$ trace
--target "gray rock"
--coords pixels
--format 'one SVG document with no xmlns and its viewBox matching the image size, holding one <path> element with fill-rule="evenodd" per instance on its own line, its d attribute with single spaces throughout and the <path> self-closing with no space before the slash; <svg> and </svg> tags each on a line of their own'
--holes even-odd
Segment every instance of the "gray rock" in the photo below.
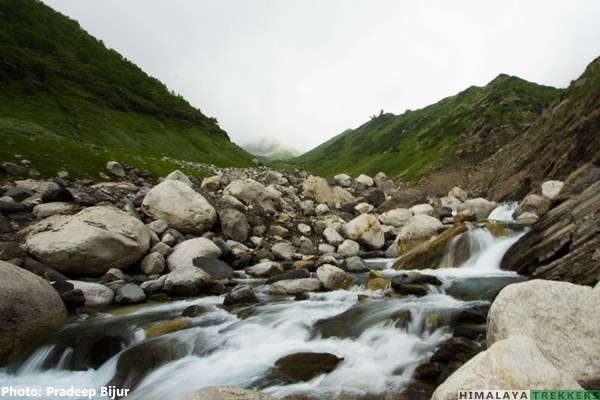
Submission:
<svg viewBox="0 0 600 400">
<path fill-rule="evenodd" d="M 342 265 L 342 268 L 350 272 L 365 272 L 369 270 L 369 268 L 367 264 L 361 257 L 357 256 L 353 256 L 345 259 Z"/>
<path fill-rule="evenodd" d="M 558 196 L 564 184 L 565 183 L 561 181 L 552 180 L 542 183 L 541 187 L 542 195 L 543 196 L 551 201 L 557 199 Z"/>
<path fill-rule="evenodd" d="M 149 251 L 151 253 L 158 253 L 162 255 L 164 257 L 168 256 L 173 250 L 171 246 L 167 245 L 166 243 L 160 242 L 153 246 Z"/>
<path fill-rule="evenodd" d="M 310 274 L 308 270 L 303 268 L 299 268 L 297 269 L 293 269 L 285 271 L 278 275 L 273 276 L 267 279 L 267 283 L 270 284 L 282 280 L 301 279 L 308 278 Z"/>
<path fill-rule="evenodd" d="M 269 191 L 266 187 L 252 179 L 242 179 L 240 180 L 235 180 L 225 187 L 222 195 L 227 195 L 232 196 L 243 202 L 246 206 L 253 206 L 268 212 L 276 212 L 275 204 L 280 201 L 280 197 L 276 196 L 273 192 Z"/>
<path fill-rule="evenodd" d="M 283 272 L 283 268 L 281 264 L 276 262 L 269 261 L 267 262 L 263 262 L 250 267 L 245 268 L 245 272 L 249 275 L 256 278 L 268 278 L 279 274 Z"/>
<path fill-rule="evenodd" d="M 345 239 L 343 243 L 338 246 L 337 252 L 340 256 L 345 257 L 357 256 L 359 253 L 360 249 L 360 245 L 355 241 L 349 239 Z"/>
<path fill-rule="evenodd" d="M 541 217 L 545 214 L 551 209 L 552 205 L 551 201 L 547 198 L 539 195 L 533 194 L 528 194 L 519 205 L 513 212 L 512 217 L 516 219 L 523 214 L 527 213 L 531 213 L 539 217 Z"/>
<path fill-rule="evenodd" d="M 30 253 L 43 262 L 64 273 L 80 276 L 100 276 L 111 268 L 123 269 L 128 267 L 141 257 L 148 249 L 150 240 L 149 232 L 143 223 L 124 212 L 110 207 L 97 206 L 85 209 L 73 216 L 63 216 L 57 215 L 46 219 L 29 228 L 33 232 L 28 235 L 26 242 Z"/>
<path fill-rule="evenodd" d="M 382 248 L 385 242 L 384 235 L 379 222 L 375 216 L 367 214 L 362 214 L 349 222 L 343 227 L 347 238 L 351 239 L 363 244 L 370 249 L 378 249 Z"/>
<path fill-rule="evenodd" d="M 233 208 L 230 208 L 219 211 L 219 217 L 221 225 L 221 228 L 223 235 L 235 241 L 243 243 L 247 241 L 251 230 L 251 227 L 243 213 Z"/>
<path fill-rule="evenodd" d="M 67 319 L 67 312 L 59 295 L 48 282 L 28 271 L 5 262 L 0 261 L 0 309 L 0 367 L 4 365 L 15 357 L 38 336 L 59 325 Z"/>
<path fill-rule="evenodd" d="M 295 250 L 293 246 L 289 244 L 284 242 L 280 242 L 271 247 L 271 252 L 275 258 L 275 260 L 285 261 L 287 260 L 291 260 Z"/>
<path fill-rule="evenodd" d="M 109 161 L 107 164 L 106 168 L 108 172 L 115 176 L 120 177 L 126 177 L 126 175 L 125 171 L 121 165 L 121 164 L 116 161 Z"/>
<path fill-rule="evenodd" d="M 544 356 L 559 369 L 569 374 L 585 388 L 596 388 L 600 386 L 600 315 L 597 310 L 600 303 L 600 292 L 591 288 L 564 282 L 534 280 L 507 286 L 499 294 L 489 310 L 487 342 L 492 343 L 517 335 L 525 335 L 533 339 Z"/>
<path fill-rule="evenodd" d="M 219 387 L 207 387 L 177 398 L 176 400 L 277 400 L 276 398 L 266 394 L 250 390 L 227 386 L 221 386 Z"/>
<path fill-rule="evenodd" d="M 147 227 L 158 235 L 162 235 L 169 229 L 168 222 L 162 219 L 158 219 L 154 221 L 153 221 L 147 225 Z"/>
<path fill-rule="evenodd" d="M 154 219 L 163 219 L 167 221 L 169 226 L 185 233 L 198 234 L 202 234 L 211 229 L 217 220 L 217 213 L 213 207 L 201 194 L 196 192 L 190 187 L 184 183 L 174 180 L 166 180 L 161 183 L 150 190 L 145 196 L 141 207 L 144 213 Z"/>
<path fill-rule="evenodd" d="M 316 272 L 318 278 L 322 283 L 324 288 L 331 290 L 335 290 L 344 289 L 348 287 L 351 281 L 347 274 L 340 268 L 329 264 L 325 264 L 318 268 Z"/>
<path fill-rule="evenodd" d="M 114 291 L 104 285 L 96 283 L 79 281 L 71 280 L 66 281 L 70 283 L 74 286 L 74 290 L 80 290 L 84 293 L 85 301 L 85 306 L 91 308 L 96 308 L 110 305 L 114 298 Z"/>
<path fill-rule="evenodd" d="M 314 199 L 317 203 L 332 204 L 342 204 L 354 202 L 355 198 L 346 190 L 336 186 L 329 185 L 325 179 L 319 177 L 311 176 L 302 183 L 302 194 L 307 197 Z"/>
<path fill-rule="evenodd" d="M 321 290 L 322 284 L 320 280 L 315 278 L 306 278 L 304 279 L 295 279 L 281 280 L 273 283 L 269 288 L 269 294 L 274 295 L 296 295 L 303 294 L 309 292 L 317 292 Z"/>
<path fill-rule="evenodd" d="M 193 187 L 193 185 L 189 178 L 183 173 L 179 170 L 175 170 L 166 176 L 164 180 L 169 180 L 178 181 L 190 187 Z"/>
<path fill-rule="evenodd" d="M 164 256 L 158 252 L 150 253 L 143 258 L 140 264 L 140 267 L 143 273 L 147 275 L 160 274 L 164 271 L 166 264 Z"/>
<path fill-rule="evenodd" d="M 580 390 L 581 386 L 567 373 L 558 368 L 548 361 L 532 339 L 522 335 L 515 335 L 495 343 L 486 351 L 480 353 L 466 363 L 456 371 L 433 392 L 432 400 L 455 400 L 459 390 L 495 390 L 518 389 L 567 389 Z"/>
<path fill-rule="evenodd" d="M 396 227 L 400 227 L 404 226 L 413 215 L 413 213 L 411 210 L 404 208 L 396 208 L 383 213 L 378 216 L 379 221 L 383 224 L 392 226 Z"/>
<path fill-rule="evenodd" d="M 0 242 L 0 260 L 5 261 L 16 258 L 24 258 L 28 255 L 26 251 L 22 249 L 18 243 L 14 242 Z"/>
<path fill-rule="evenodd" d="M 223 304 L 227 306 L 232 305 L 239 304 L 258 303 L 258 300 L 251 287 L 247 285 L 242 285 L 234 287 L 225 297 Z"/>
<path fill-rule="evenodd" d="M 214 283 L 214 281 L 209 274 L 196 267 L 184 267 L 186 266 L 176 268 L 168 274 L 164 284 L 164 291 L 171 296 L 196 296 L 203 293 L 206 293 Z"/>
<path fill-rule="evenodd" d="M 341 244 L 344 240 L 344 238 L 334 229 L 330 227 L 327 227 L 323 232 L 323 236 L 326 241 L 333 246 L 337 246 Z"/>
<path fill-rule="evenodd" d="M 164 285 L 168 275 L 164 275 L 159 278 L 154 280 L 149 280 L 141 284 L 140 287 L 145 293 L 145 294 L 149 296 L 153 294 L 159 293 L 164 291 Z"/>
<path fill-rule="evenodd" d="M 75 206 L 71 203 L 63 202 L 50 202 L 36 205 L 33 209 L 32 213 L 39 219 L 47 218 L 53 215 L 62 214 L 68 214 L 72 212 Z"/>
<path fill-rule="evenodd" d="M 207 238 L 202 237 L 184 241 L 176 246 L 175 247 L 170 255 L 166 258 L 168 269 L 171 271 L 178 267 L 192 267 L 194 258 L 203 257 L 217 258 L 221 256 L 221 251 L 217 245 Z"/>
<path fill-rule="evenodd" d="M 136 285 L 132 283 L 128 283 L 115 292 L 115 302 L 121 304 L 129 304 L 138 303 L 142 302 L 146 300 L 146 295 L 143 289 Z"/>
<path fill-rule="evenodd" d="M 214 280 L 230 279 L 233 278 L 233 269 L 228 265 L 224 262 L 220 260 L 208 257 L 198 257 L 193 259 L 193 265 L 209 274 Z"/>
</svg>

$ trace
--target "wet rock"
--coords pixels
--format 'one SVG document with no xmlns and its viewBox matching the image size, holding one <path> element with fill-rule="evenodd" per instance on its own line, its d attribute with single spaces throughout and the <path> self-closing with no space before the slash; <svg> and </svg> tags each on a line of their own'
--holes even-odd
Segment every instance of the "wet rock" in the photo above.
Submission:
<svg viewBox="0 0 600 400">
<path fill-rule="evenodd" d="M 594 253 L 600 245 L 600 238 L 597 232 L 600 225 L 600 181 L 591 186 L 580 195 L 562 203 L 545 214 L 529 231 L 510 247 L 503 257 L 501 264 L 502 269 L 514 271 L 520 274 L 536 278 L 567 281 L 584 285 L 593 285 L 598 281 L 597 277 L 600 273 L 600 259 L 594 259 Z"/>
<path fill-rule="evenodd" d="M 80 290 L 83 292 L 85 299 L 85 306 L 91 308 L 97 308 L 106 306 L 112 303 L 115 295 L 111 289 L 101 284 L 89 282 L 70 280 L 66 281 L 71 283 L 75 290 Z"/>
<path fill-rule="evenodd" d="M 144 332 L 147 339 L 156 337 L 161 336 L 165 334 L 175 332 L 180 330 L 184 328 L 187 324 L 186 320 L 180 319 L 176 319 L 174 320 L 160 321 L 144 329 Z"/>
<path fill-rule="evenodd" d="M 140 287 L 148 297 L 149 296 L 162 292 L 164 289 L 164 285 L 168 275 L 164 275 L 156 279 L 149 280 L 140 284 Z"/>
<path fill-rule="evenodd" d="M 415 369 L 414 373 L 414 377 L 417 379 L 427 381 L 435 381 L 440 374 L 444 371 L 445 366 L 443 363 L 435 362 L 427 362 L 420 365 Z"/>
<path fill-rule="evenodd" d="M 67 316 L 67 312 L 59 295 L 48 282 L 30 272 L 0 260 L 0 291 L 2 295 L 0 299 L 0 366 L 4 365 L 15 357 L 39 335 L 63 323 Z"/>
<path fill-rule="evenodd" d="M 343 359 L 329 353 L 307 353 L 296 353 L 285 356 L 277 360 L 275 364 L 275 369 L 277 374 L 294 381 L 308 381 L 319 375 L 333 371 L 336 367 Z"/>
<path fill-rule="evenodd" d="M 249 266 L 253 263 L 253 257 L 250 255 L 242 255 L 231 262 L 230 266 L 235 270 L 242 270 Z"/>
<path fill-rule="evenodd" d="M 223 304 L 227 306 L 238 304 L 258 303 L 258 300 L 251 287 L 247 285 L 241 285 L 235 287 L 225 296 Z"/>
<path fill-rule="evenodd" d="M 528 194 L 519 205 L 513 212 L 512 216 L 515 220 L 520 216 L 526 213 L 531 213 L 539 217 L 543 216 L 545 214 L 551 209 L 552 205 L 550 200 L 545 197 L 539 195 L 533 194 Z"/>
<path fill-rule="evenodd" d="M 347 274 L 340 268 L 329 264 L 325 264 L 318 268 L 316 272 L 318 278 L 322 283 L 324 288 L 331 290 L 335 290 L 344 289 L 348 287 L 351 281 Z"/>
<path fill-rule="evenodd" d="M 177 398 L 176 400 L 277 400 L 276 398 L 266 394 L 246 389 L 228 386 L 220 386 L 218 387 L 207 387 Z"/>
<path fill-rule="evenodd" d="M 442 266 L 442 261 L 451 240 L 467 231 L 466 225 L 459 222 L 433 239 L 420 244 L 401 256 L 393 263 L 392 268 L 397 269 L 434 269 Z M 462 259 L 449 265 L 444 265 L 444 267 L 456 267 Z"/>
<path fill-rule="evenodd" d="M 217 258 L 221 256 L 221 251 L 218 246 L 208 239 L 203 237 L 192 239 L 184 241 L 173 248 L 173 250 L 166 259 L 168 269 L 171 271 L 179 267 L 190 267 L 194 266 L 193 261 L 195 258 L 202 257 Z"/>
<path fill-rule="evenodd" d="M 315 278 L 305 278 L 303 279 L 290 279 L 278 281 L 274 282 L 269 288 L 269 294 L 274 295 L 298 295 L 303 294 L 309 292 L 317 292 L 321 290 L 322 284 L 320 280 Z"/>
<path fill-rule="evenodd" d="M 146 295 L 142 289 L 138 286 L 132 283 L 128 283 L 119 289 L 120 290 L 115 291 L 115 296 L 114 301 L 119 304 L 131 304 L 138 303 L 142 302 L 146 300 Z"/>
<path fill-rule="evenodd" d="M 444 342 L 435 352 L 431 358 L 431 361 L 435 362 L 446 363 L 453 361 L 457 361 L 464 363 L 473 357 L 482 350 L 482 347 L 476 343 L 464 337 L 453 337 Z"/>
<path fill-rule="evenodd" d="M 280 263 L 274 262 L 268 261 L 270 262 L 263 262 L 250 267 L 245 268 L 245 272 L 249 275 L 256 278 L 268 278 L 273 276 L 278 275 L 283 272 L 283 268 Z"/>
<path fill-rule="evenodd" d="M 164 284 L 164 292 L 171 296 L 183 297 L 194 296 L 207 292 L 214 283 L 214 281 L 209 274 L 196 267 L 177 267 L 168 274 Z"/>
<path fill-rule="evenodd" d="M 538 280 L 526 282 L 510 285 L 504 288 L 491 306 L 488 317 L 488 332 L 487 339 L 489 344 L 518 335 L 525 335 L 534 340 L 538 348 L 551 363 L 570 375 L 585 388 L 593 388 L 600 387 L 600 337 L 597 333 L 600 328 L 600 314 L 596 311 L 600 302 L 600 292 L 589 287 L 585 287 L 569 283 Z"/>
<path fill-rule="evenodd" d="M 431 275 L 421 274 L 415 275 L 402 275 L 393 279 L 392 282 L 392 286 L 395 288 L 399 286 L 407 284 L 426 285 L 440 286 L 443 283 L 436 277 Z"/>
<path fill-rule="evenodd" d="M 199 268 L 207 273 L 215 280 L 229 279 L 233 278 L 233 269 L 228 265 L 224 262 L 220 260 L 208 257 L 198 257 L 193 259 L 193 265 Z"/>
<path fill-rule="evenodd" d="M 270 284 L 282 280 L 286 280 L 301 279 L 308 278 L 310 274 L 308 270 L 303 268 L 299 268 L 297 269 L 293 269 L 285 271 L 277 275 L 268 278 L 266 283 Z"/>
<path fill-rule="evenodd" d="M 33 231 L 27 238 L 26 242 L 30 253 L 40 260 L 61 272 L 78 276 L 100 276 L 111 268 L 122 269 L 128 267 L 141 257 L 148 250 L 150 238 L 149 232 L 144 224 L 126 213 L 111 207 L 96 206 L 85 209 L 73 216 L 53 216 L 38 223 L 33 227 Z"/>
<path fill-rule="evenodd" d="M 209 202 L 200 194 L 184 183 L 174 180 L 166 180 L 161 183 L 150 190 L 146 195 L 142 203 L 142 211 L 147 215 L 154 219 L 162 219 L 168 222 L 169 227 L 174 228 L 184 233 L 201 234 L 211 229 L 217 220 L 217 215 L 215 210 Z"/>
<path fill-rule="evenodd" d="M 247 242 L 251 229 L 251 227 L 244 214 L 235 209 L 229 208 L 219 211 L 219 217 L 221 225 L 221 228 L 223 235 L 237 242 Z"/>
<path fill-rule="evenodd" d="M 347 238 L 351 239 L 363 244 L 371 249 L 379 249 L 383 247 L 385 241 L 383 232 L 380 224 L 378 220 L 375 216 L 367 214 L 362 214 L 349 222 L 343 227 Z"/>
<path fill-rule="evenodd" d="M 382 278 L 373 278 L 368 281 L 366 285 L 367 289 L 374 291 L 383 291 L 387 290 L 390 286 L 390 282 L 388 279 Z"/>
<path fill-rule="evenodd" d="M 573 378 L 553 365 L 538 348 L 533 340 L 523 335 L 516 335 L 495 343 L 486 351 L 480 353 L 466 363 L 440 385 L 433 394 L 432 400 L 455 400 L 459 390 L 479 389 L 494 390 L 504 390 L 508 388 L 521 389 L 573 389 L 580 390 L 581 388 Z"/>
<path fill-rule="evenodd" d="M 345 259 L 342 265 L 342 269 L 343 269 L 349 272 L 365 272 L 369 270 L 369 268 L 367 264 L 361 257 L 357 256 L 353 256 Z"/>
<path fill-rule="evenodd" d="M 426 215 L 418 215 L 410 218 L 402 228 L 393 245 L 385 251 L 387 256 L 395 257 L 402 253 L 412 249 L 436 235 L 443 226 L 439 220 L 433 217 Z"/>
</svg>

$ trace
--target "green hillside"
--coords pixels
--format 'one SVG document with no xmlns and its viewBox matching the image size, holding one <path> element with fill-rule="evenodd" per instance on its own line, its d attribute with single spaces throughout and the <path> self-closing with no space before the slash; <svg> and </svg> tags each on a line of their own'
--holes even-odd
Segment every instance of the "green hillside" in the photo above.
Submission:
<svg viewBox="0 0 600 400">
<path fill-rule="evenodd" d="M 414 111 L 408 110 L 401 115 L 382 113 L 356 129 L 345 132 L 291 161 L 309 168 L 315 174 L 328 177 L 342 172 L 354 175 L 361 173 L 373 175 L 382 170 L 391 178 L 418 179 L 430 169 L 458 163 L 476 163 L 488 157 L 505 144 L 521 134 L 562 91 L 557 89 L 534 84 L 518 78 L 502 74 L 484 87 L 471 87 L 454 96 L 446 98 L 433 105 Z"/>
<path fill-rule="evenodd" d="M 0 161 L 12 161 L 17 153 L 31 161 L 35 169 L 44 175 L 51 175 L 61 169 L 66 169 L 75 175 L 96 177 L 108 160 L 113 159 L 160 174 L 174 166 L 163 157 L 220 165 L 251 166 L 252 155 L 233 144 L 214 118 L 208 117 L 122 56 L 82 30 L 78 23 L 58 13 L 36 0 L 0 0 L 0 134 Z"/>
</svg>

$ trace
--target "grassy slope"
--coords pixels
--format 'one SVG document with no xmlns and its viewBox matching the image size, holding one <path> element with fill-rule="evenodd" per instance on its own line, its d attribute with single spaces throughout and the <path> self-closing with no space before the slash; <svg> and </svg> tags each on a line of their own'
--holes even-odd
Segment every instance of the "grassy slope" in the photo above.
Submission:
<svg viewBox="0 0 600 400">
<path fill-rule="evenodd" d="M 409 180 L 416 180 L 430 167 L 454 162 L 456 151 L 464 151 L 471 143 L 474 150 L 465 154 L 473 162 L 487 157 L 494 147 L 474 146 L 479 140 L 471 136 L 485 137 L 502 126 L 515 134 L 524 130 L 524 123 L 532 122 L 550 102 L 560 94 L 560 90 L 533 84 L 515 77 L 500 75 L 483 88 L 471 87 L 456 95 L 419 110 L 408 111 L 401 115 L 383 114 L 372 119 L 358 128 L 337 136 L 292 161 L 308 167 L 317 175 L 328 176 L 343 172 L 355 175 L 361 173 L 373 175 L 381 170 L 393 178 L 402 177 Z M 510 140 L 510 135 L 504 135 L 502 141 Z"/>
<path fill-rule="evenodd" d="M 253 156 L 230 142 L 226 133 L 220 129 L 215 119 L 207 117 L 181 97 L 170 92 L 162 83 L 151 77 L 113 50 L 106 49 L 102 43 L 83 31 L 78 24 L 34 0 L 3 0 L 0 5 L 0 126 L 0 161 L 12 161 L 15 154 L 19 154 L 33 162 L 35 169 L 45 175 L 51 175 L 64 167 L 74 175 L 91 177 L 103 170 L 107 160 L 115 159 L 160 175 L 175 167 L 172 163 L 160 159 L 166 157 L 219 165 L 250 166 Z"/>
</svg>

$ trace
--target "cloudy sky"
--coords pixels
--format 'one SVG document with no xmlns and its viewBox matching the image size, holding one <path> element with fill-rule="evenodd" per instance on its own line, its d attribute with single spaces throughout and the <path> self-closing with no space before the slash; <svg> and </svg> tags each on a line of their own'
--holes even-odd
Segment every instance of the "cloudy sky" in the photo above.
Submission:
<svg viewBox="0 0 600 400">
<path fill-rule="evenodd" d="M 79 22 L 84 29 L 161 81 L 209 116 L 216 117 L 235 143 L 243 144 L 269 137 L 302 151 L 308 150 L 346 129 L 359 126 L 381 110 L 396 113 L 423 107 L 474 85 L 483 86 L 500 73 L 515 75 L 534 82 L 564 88 L 583 71 L 586 65 L 600 54 L 600 0 L 504 0 L 500 1 L 460 0 L 54 0 L 43 0 L 47 5 Z"/>
</svg>

